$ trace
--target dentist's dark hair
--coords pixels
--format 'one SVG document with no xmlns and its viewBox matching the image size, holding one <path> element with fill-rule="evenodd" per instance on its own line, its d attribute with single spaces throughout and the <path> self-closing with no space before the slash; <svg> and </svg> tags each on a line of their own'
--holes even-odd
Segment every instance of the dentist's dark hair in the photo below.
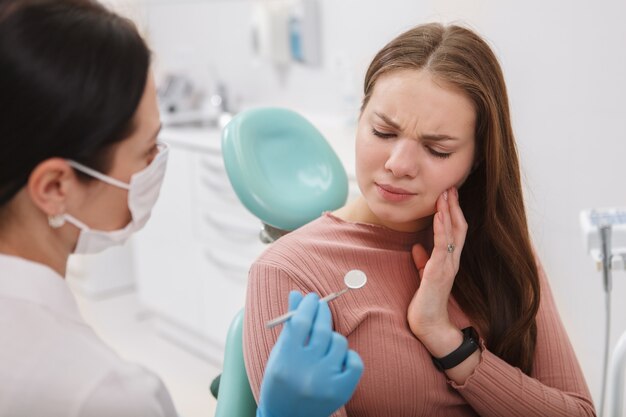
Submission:
<svg viewBox="0 0 626 417">
<path fill-rule="evenodd" d="M 418 26 L 401 34 L 380 50 L 372 61 L 365 77 L 363 109 L 367 106 L 376 83 L 381 75 L 407 69 L 427 71 L 439 82 L 463 92 L 472 102 L 476 111 L 475 139 L 476 143 L 475 167 L 464 184 L 459 190 L 460 204 L 468 224 L 468 230 L 460 261 L 460 267 L 452 289 L 453 296 L 484 338 L 489 349 L 510 364 L 528 374 L 532 372 L 537 333 L 536 319 L 540 297 L 539 271 L 530 240 L 523 199 L 517 150 L 511 124 L 507 92 L 502 70 L 494 53 L 485 41 L 471 30 L 455 25 L 445 26 L 435 23 Z"/>
<path fill-rule="evenodd" d="M 87 0 L 0 0 L 0 208 L 12 199 L 26 184 L 32 170 L 42 161 L 54 157 L 73 159 L 103 172 L 109 172 L 111 159 L 110 145 L 127 138 L 134 130 L 133 117 L 145 89 L 150 59 L 149 50 L 132 22 L 110 11 L 95 1 Z"/>
</svg>

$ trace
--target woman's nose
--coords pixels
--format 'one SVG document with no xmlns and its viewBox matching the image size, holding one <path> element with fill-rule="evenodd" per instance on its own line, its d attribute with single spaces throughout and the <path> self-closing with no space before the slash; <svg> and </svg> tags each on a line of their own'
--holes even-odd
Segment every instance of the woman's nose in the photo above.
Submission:
<svg viewBox="0 0 626 417">
<path fill-rule="evenodd" d="M 418 155 L 419 151 L 417 142 L 409 139 L 402 139 L 395 142 L 391 148 L 389 156 L 385 164 L 385 169 L 392 172 L 395 177 L 413 177 L 417 176 L 419 169 Z"/>
</svg>

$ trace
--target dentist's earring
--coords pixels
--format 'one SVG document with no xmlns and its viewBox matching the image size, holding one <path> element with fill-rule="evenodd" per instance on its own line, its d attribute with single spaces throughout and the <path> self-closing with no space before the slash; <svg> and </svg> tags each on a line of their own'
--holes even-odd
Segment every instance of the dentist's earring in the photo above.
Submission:
<svg viewBox="0 0 626 417">
<path fill-rule="evenodd" d="M 54 229 L 57 229 L 61 227 L 65 224 L 65 218 L 64 214 L 59 214 L 57 215 L 52 215 L 48 216 L 48 222 L 50 226 Z"/>
</svg>

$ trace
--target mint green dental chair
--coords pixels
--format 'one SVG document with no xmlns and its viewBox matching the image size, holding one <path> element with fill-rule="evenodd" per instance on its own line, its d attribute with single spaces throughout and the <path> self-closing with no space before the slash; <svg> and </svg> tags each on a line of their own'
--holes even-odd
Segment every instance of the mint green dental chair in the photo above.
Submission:
<svg viewBox="0 0 626 417">
<path fill-rule="evenodd" d="M 348 179 L 342 164 L 332 148 L 320 132 L 307 120 L 296 112 L 280 108 L 257 108 L 242 112 L 235 116 L 222 132 L 222 152 L 228 177 L 238 198 L 249 211 L 261 220 L 263 227 L 259 238 L 267 244 L 285 234 L 319 217 L 324 211 L 337 209 L 345 204 L 348 192 Z M 242 334 L 244 313 L 242 309 L 236 316 L 230 326 L 226 342 L 223 373 L 212 383 L 211 390 L 218 400 L 215 417 L 251 417 L 256 415 L 256 406 L 246 374 L 243 356 Z"/>
<path fill-rule="evenodd" d="M 348 191 L 348 179 L 342 164 L 332 148 L 320 132 L 306 119 L 295 112 L 280 108 L 255 108 L 240 113 L 225 127 L 222 137 L 222 151 L 228 177 L 239 199 L 250 212 L 261 220 L 267 233 L 261 236 L 264 241 L 293 230 L 320 216 L 323 211 L 338 208 L 345 203 Z"/>
<path fill-rule="evenodd" d="M 222 374 L 212 383 L 211 390 L 214 396 L 219 399 L 217 405 L 215 417 L 237 416 L 238 417 L 254 417 L 256 413 L 256 404 L 248 381 L 243 358 L 243 349 L 242 336 L 244 312 L 242 309 L 234 318 L 229 328 L 226 343 L 226 347 Z"/>
</svg>

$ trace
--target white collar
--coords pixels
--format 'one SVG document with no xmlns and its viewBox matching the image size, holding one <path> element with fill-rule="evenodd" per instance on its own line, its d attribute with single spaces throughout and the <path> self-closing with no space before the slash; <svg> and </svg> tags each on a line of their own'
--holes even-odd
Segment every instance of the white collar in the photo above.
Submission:
<svg viewBox="0 0 626 417">
<path fill-rule="evenodd" d="M 0 253 L 0 297 L 17 299 L 36 304 L 55 313 L 77 322 L 85 323 L 81 316 L 75 299 L 69 288 L 65 279 L 48 266 L 21 258 Z"/>
</svg>

